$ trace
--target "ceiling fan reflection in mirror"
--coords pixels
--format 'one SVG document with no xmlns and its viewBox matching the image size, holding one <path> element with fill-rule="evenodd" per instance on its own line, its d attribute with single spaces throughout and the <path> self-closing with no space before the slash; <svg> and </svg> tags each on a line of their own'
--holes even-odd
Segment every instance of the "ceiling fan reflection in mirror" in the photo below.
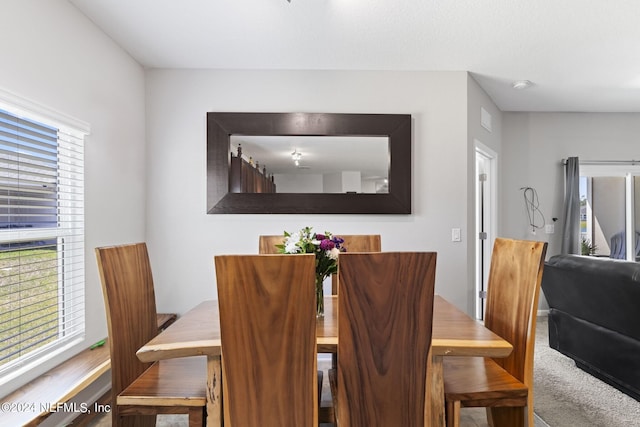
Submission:
<svg viewBox="0 0 640 427">
<path fill-rule="evenodd" d="M 310 166 L 302 165 L 301 162 L 302 157 L 302 153 L 296 150 L 298 149 L 294 148 L 294 150 L 291 154 L 292 159 L 296 168 L 299 169 L 310 169 Z"/>
</svg>

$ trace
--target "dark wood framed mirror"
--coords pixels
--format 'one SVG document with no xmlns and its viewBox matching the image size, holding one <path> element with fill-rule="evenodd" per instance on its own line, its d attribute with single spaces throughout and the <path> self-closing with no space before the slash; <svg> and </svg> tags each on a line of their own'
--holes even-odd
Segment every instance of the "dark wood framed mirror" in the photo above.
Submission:
<svg viewBox="0 0 640 427">
<path fill-rule="evenodd" d="M 411 141 L 412 137 L 411 114 L 356 114 L 334 113 L 268 113 L 208 112 L 207 117 L 207 212 L 211 214 L 244 213 L 350 214 L 411 214 Z M 240 192 L 236 186 L 230 188 L 231 146 L 231 136 L 266 136 L 381 137 L 388 137 L 388 187 L 385 193 L 278 193 Z M 335 152 L 336 157 L 342 156 L 340 152 Z"/>
</svg>

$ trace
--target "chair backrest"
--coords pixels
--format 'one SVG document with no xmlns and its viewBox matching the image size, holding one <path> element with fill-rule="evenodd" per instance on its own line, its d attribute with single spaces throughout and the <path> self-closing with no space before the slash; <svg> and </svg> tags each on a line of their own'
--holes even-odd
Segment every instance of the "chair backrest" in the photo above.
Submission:
<svg viewBox="0 0 640 427">
<path fill-rule="evenodd" d="M 337 420 L 341 426 L 424 426 L 426 379 L 431 341 L 436 260 L 436 252 L 349 253 L 341 254 L 339 274 L 340 278 L 338 331 Z"/>
<path fill-rule="evenodd" d="M 508 357 L 494 360 L 513 376 L 528 386 L 533 387 L 533 362 L 538 301 L 546 251 L 547 243 L 541 242 L 496 238 L 492 254 L 487 295 L 485 322 L 485 326 L 512 344 L 514 349 Z"/>
<path fill-rule="evenodd" d="M 611 236 L 610 241 L 610 258 L 621 259 L 626 259 L 626 231 L 621 231 Z M 635 241 L 634 248 L 636 258 L 640 253 L 640 233 L 636 231 L 635 236 Z"/>
<path fill-rule="evenodd" d="M 259 254 L 278 254 L 278 249 L 275 245 L 284 243 L 285 237 L 282 235 L 259 235 Z"/>
<path fill-rule="evenodd" d="M 315 289 L 315 255 L 228 255 L 215 257 L 221 331 L 225 426 L 317 426 L 318 421 Z"/>
<path fill-rule="evenodd" d="M 626 259 L 626 241 L 625 232 L 621 231 L 611 236 L 610 241 L 610 258 L 621 259 Z"/>
<path fill-rule="evenodd" d="M 337 235 L 344 239 L 344 245 L 347 249 L 348 252 L 381 252 L 381 236 L 376 234 L 377 235 Z"/>
<path fill-rule="evenodd" d="M 340 235 L 340 237 L 344 239 L 344 246 L 349 253 L 372 252 L 381 252 L 381 235 Z M 339 287 L 339 275 L 335 273 L 332 277 L 332 294 L 337 295 Z"/>
<path fill-rule="evenodd" d="M 127 245 L 95 248 L 102 286 L 107 317 L 112 376 L 112 397 L 117 395 L 151 365 L 149 363 L 140 362 L 136 355 L 136 351 L 154 337 L 158 332 L 153 279 L 146 244 L 139 243 Z"/>
</svg>

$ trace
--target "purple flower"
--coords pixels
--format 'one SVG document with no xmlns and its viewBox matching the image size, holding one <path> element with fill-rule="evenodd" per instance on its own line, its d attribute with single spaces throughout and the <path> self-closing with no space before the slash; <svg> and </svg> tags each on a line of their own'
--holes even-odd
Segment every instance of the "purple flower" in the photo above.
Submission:
<svg viewBox="0 0 640 427">
<path fill-rule="evenodd" d="M 344 243 L 344 239 L 343 239 L 339 237 L 334 236 L 332 239 L 333 243 L 334 243 L 336 248 L 341 249 L 342 247 L 342 243 Z"/>
<path fill-rule="evenodd" d="M 320 248 L 325 251 L 333 249 L 335 247 L 335 243 L 332 241 L 327 239 L 323 239 L 320 243 Z"/>
<path fill-rule="evenodd" d="M 317 233 L 316 235 L 316 239 L 321 241 L 326 239 L 326 236 L 323 234 Z"/>
</svg>

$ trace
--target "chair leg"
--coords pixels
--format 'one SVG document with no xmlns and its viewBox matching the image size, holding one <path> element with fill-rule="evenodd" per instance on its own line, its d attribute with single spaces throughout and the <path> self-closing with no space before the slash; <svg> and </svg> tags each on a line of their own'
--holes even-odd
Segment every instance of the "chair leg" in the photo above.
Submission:
<svg viewBox="0 0 640 427">
<path fill-rule="evenodd" d="M 206 422 L 206 418 L 205 414 L 206 408 L 204 407 L 193 407 L 189 409 L 188 414 L 189 427 L 204 427 Z"/>
<path fill-rule="evenodd" d="M 113 425 L 113 427 L 151 427 L 156 425 L 156 415 L 128 415 L 126 416 L 119 416 Z"/>
<path fill-rule="evenodd" d="M 323 371 L 319 370 L 317 372 L 317 401 L 318 407 L 320 407 L 321 401 L 322 390 L 323 382 Z"/>
<path fill-rule="evenodd" d="M 339 426 L 338 413 L 337 385 L 337 369 L 330 369 L 328 372 L 330 386 L 333 404 L 335 423 L 334 423 L 336 427 Z"/>
<path fill-rule="evenodd" d="M 447 401 L 445 410 L 446 426 L 449 427 L 460 427 L 460 423 L 461 401 Z"/>
<path fill-rule="evenodd" d="M 526 418 L 526 407 L 491 407 L 487 409 L 487 417 L 489 426 L 496 427 L 524 427 Z"/>
</svg>

